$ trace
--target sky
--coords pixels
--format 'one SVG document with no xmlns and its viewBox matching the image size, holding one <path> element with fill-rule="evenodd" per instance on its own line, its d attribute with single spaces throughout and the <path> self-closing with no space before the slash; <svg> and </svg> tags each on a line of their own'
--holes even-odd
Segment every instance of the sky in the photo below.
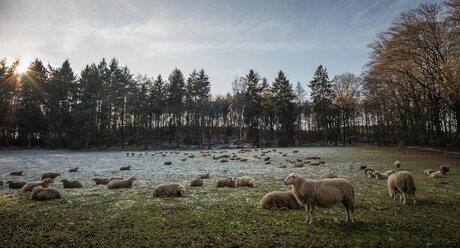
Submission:
<svg viewBox="0 0 460 248">
<path fill-rule="evenodd" d="M 187 76 L 195 69 L 203 68 L 210 77 L 212 94 L 225 94 L 232 91 L 231 83 L 236 77 L 245 76 L 252 68 L 272 83 L 279 70 L 283 70 L 293 86 L 299 81 L 308 91 L 307 85 L 319 65 L 326 67 L 331 80 L 337 74 L 349 72 L 359 75 L 368 60 L 369 50 L 367 45 L 373 41 L 378 33 L 388 29 L 392 21 L 403 12 L 417 7 L 422 3 L 440 3 L 441 0 L 323 0 L 316 1 L 280 0 L 165 0 L 161 1 L 153 0 L 104 0 L 0 0 L 0 58 L 6 58 L 9 63 L 18 58 L 26 65 L 35 58 L 57 67 L 68 58 L 72 67 L 78 74 L 85 65 L 116 57 L 121 65 L 127 65 L 133 74 L 144 74 L 153 78 L 160 74 L 166 79 L 176 66 Z"/>
</svg>

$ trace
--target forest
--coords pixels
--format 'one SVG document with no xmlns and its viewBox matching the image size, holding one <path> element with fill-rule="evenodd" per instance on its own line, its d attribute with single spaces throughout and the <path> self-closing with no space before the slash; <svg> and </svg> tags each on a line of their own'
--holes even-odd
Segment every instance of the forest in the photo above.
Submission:
<svg viewBox="0 0 460 248">
<path fill-rule="evenodd" d="M 369 44 L 369 59 L 360 76 L 347 72 L 329 77 L 326 66 L 319 65 L 308 83 L 291 82 L 281 69 L 275 79 L 268 79 L 253 69 L 232 81 L 232 91 L 225 95 L 210 95 L 211 79 L 203 68 L 184 73 L 176 67 L 168 76 L 133 75 L 127 66 L 122 66 L 116 58 L 88 64 L 79 73 L 73 70 L 69 59 L 60 66 L 47 65 L 39 59 L 32 61 L 24 74 L 16 71 L 20 61 L 0 60 L 0 147 L 29 147 L 85 149 L 91 148 L 106 149 L 113 147 L 145 149 L 167 147 L 187 147 L 208 148 L 215 145 L 226 146 L 247 144 L 258 147 L 284 146 L 369 144 L 382 145 L 406 145 L 444 147 L 460 147 L 460 0 L 451 0 L 440 4 L 423 4 L 402 14 Z M 310 94 L 305 94 L 308 86 Z"/>
</svg>

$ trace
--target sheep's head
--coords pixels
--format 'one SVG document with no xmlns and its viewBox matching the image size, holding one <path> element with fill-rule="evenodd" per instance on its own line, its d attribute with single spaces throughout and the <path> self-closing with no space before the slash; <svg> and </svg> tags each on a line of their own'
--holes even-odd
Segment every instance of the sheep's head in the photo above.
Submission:
<svg viewBox="0 0 460 248">
<path fill-rule="evenodd" d="M 47 178 L 43 180 L 43 185 L 47 187 L 48 187 L 49 184 L 54 182 L 53 179 L 49 178 Z"/>
<path fill-rule="evenodd" d="M 286 177 L 284 181 L 285 185 L 291 185 L 295 183 L 298 179 L 300 176 L 294 173 L 292 173 L 290 174 Z"/>
</svg>

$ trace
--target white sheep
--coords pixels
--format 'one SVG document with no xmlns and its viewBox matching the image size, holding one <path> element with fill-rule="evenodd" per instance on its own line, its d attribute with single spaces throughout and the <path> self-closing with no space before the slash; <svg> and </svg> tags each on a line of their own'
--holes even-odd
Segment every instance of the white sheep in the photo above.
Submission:
<svg viewBox="0 0 460 248">
<path fill-rule="evenodd" d="M 23 193 L 24 192 L 28 191 L 32 191 L 34 187 L 41 186 L 44 188 L 48 188 L 49 184 L 53 182 L 53 179 L 49 178 L 45 178 L 45 179 L 41 181 L 29 182 L 25 184 L 22 188 Z"/>
<path fill-rule="evenodd" d="M 301 207 L 294 195 L 292 191 L 272 191 L 263 196 L 259 203 L 260 203 L 261 207 L 265 209 L 275 210 L 278 209 L 284 210 L 289 209 L 298 209 Z"/>
<path fill-rule="evenodd" d="M 137 179 L 135 177 L 131 177 L 125 180 L 118 180 L 118 179 L 110 181 L 107 185 L 107 188 L 110 189 L 127 188 L 131 188 L 133 184 L 133 181 Z"/>
<path fill-rule="evenodd" d="M 388 170 L 382 174 L 385 174 L 386 176 L 390 176 L 390 175 L 395 173 L 397 171 L 393 169 L 389 170 Z"/>
<path fill-rule="evenodd" d="M 442 178 L 443 176 L 443 175 L 441 171 L 435 171 L 436 172 L 432 172 L 430 175 L 429 173 L 429 178 L 434 179 L 438 178 Z"/>
<path fill-rule="evenodd" d="M 254 187 L 255 185 L 255 179 L 249 176 L 243 176 L 238 178 L 237 179 L 237 184 L 235 185 L 242 187 Z"/>
<path fill-rule="evenodd" d="M 394 162 L 394 165 L 396 169 L 399 169 L 401 165 L 401 162 L 398 160 Z"/>
<path fill-rule="evenodd" d="M 424 170 L 424 174 L 429 175 L 435 171 L 432 169 L 426 169 L 428 170 Z"/>
<path fill-rule="evenodd" d="M 32 200 L 48 200 L 57 199 L 61 198 L 61 194 L 59 190 L 56 189 L 44 188 L 40 186 L 36 186 L 38 187 L 33 188 L 31 195 Z"/>
<path fill-rule="evenodd" d="M 354 192 L 353 185 L 347 180 L 342 178 L 338 178 L 318 180 L 306 180 L 298 174 L 293 173 L 288 175 L 284 181 L 285 185 L 291 185 L 294 194 L 299 204 L 306 205 L 307 214 L 306 223 L 309 219 L 311 224 L 314 220 L 314 215 L 313 211 L 315 206 L 324 207 L 328 207 L 341 202 L 344 206 L 346 211 L 346 221 L 354 222 Z"/>
<path fill-rule="evenodd" d="M 237 182 L 237 179 L 235 178 L 224 178 L 226 179 L 221 179 L 217 181 L 216 186 L 219 187 L 235 187 Z"/>
<path fill-rule="evenodd" d="M 185 188 L 182 184 L 178 183 L 171 183 L 167 184 L 161 184 L 154 188 L 153 192 L 153 196 L 156 197 L 163 197 L 161 196 L 170 197 L 180 197 L 185 196 Z"/>
<path fill-rule="evenodd" d="M 388 176 L 386 174 L 376 171 L 374 171 L 373 174 L 375 179 L 384 180 L 388 179 Z"/>
<path fill-rule="evenodd" d="M 401 201 L 401 196 L 403 200 L 402 203 L 406 205 L 406 196 L 411 196 L 413 197 L 413 201 L 414 205 L 416 203 L 415 194 L 416 190 L 415 183 L 414 179 L 411 173 L 407 171 L 399 171 L 389 176 L 388 179 L 387 183 L 390 197 L 394 200 L 396 196 L 397 193 L 401 194 L 400 197 L 400 203 Z"/>
</svg>

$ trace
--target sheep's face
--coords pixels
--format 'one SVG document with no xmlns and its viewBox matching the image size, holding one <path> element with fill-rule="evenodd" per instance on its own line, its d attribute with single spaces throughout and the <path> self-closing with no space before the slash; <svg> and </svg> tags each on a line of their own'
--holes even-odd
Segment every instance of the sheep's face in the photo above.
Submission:
<svg viewBox="0 0 460 248">
<path fill-rule="evenodd" d="M 290 185 L 294 184 L 297 179 L 298 176 L 294 173 L 289 174 L 287 177 L 286 177 L 284 181 L 285 185 Z"/>
<path fill-rule="evenodd" d="M 54 180 L 50 178 L 46 178 L 45 180 L 44 178 L 44 182 L 50 184 L 48 183 L 53 183 L 54 181 Z"/>
</svg>

